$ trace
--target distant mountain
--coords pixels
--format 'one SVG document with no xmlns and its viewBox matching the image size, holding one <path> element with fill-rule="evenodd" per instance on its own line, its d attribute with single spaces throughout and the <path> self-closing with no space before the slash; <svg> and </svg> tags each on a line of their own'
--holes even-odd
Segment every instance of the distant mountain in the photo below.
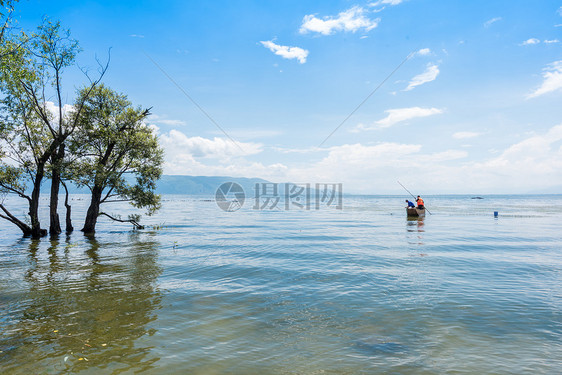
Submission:
<svg viewBox="0 0 562 375">
<path fill-rule="evenodd" d="M 214 195 L 221 184 L 228 182 L 233 182 L 239 184 L 243 189 L 247 197 L 254 197 L 256 184 L 269 183 L 272 182 L 258 178 L 231 177 L 225 176 L 198 176 L 176 175 L 163 175 L 157 183 L 156 193 L 161 194 L 192 195 Z M 70 194 L 90 194 L 89 188 L 78 188 L 71 183 L 67 183 Z M 295 186 L 291 183 L 280 183 L 278 186 L 278 194 L 281 198 L 285 196 L 285 189 L 289 186 Z M 42 194 L 49 194 L 50 190 L 50 180 L 47 179 L 42 185 Z M 315 191 L 315 186 L 311 184 L 310 189 L 311 195 L 323 193 Z M 60 194 L 64 194 L 64 190 L 61 185 Z M 132 179 L 129 183 L 135 183 Z"/>
<path fill-rule="evenodd" d="M 217 176 L 195 176 L 173 175 L 163 175 L 157 184 L 157 193 L 162 194 L 204 195 L 215 194 L 217 189 L 222 183 L 229 182 L 234 182 L 242 186 L 247 195 L 252 195 L 255 187 L 256 183 L 265 183 L 269 181 L 257 178 L 248 178 Z"/>
<path fill-rule="evenodd" d="M 247 196 L 252 196 L 254 193 L 255 184 L 270 182 L 265 180 L 257 178 L 244 178 L 221 176 L 196 176 L 174 175 L 163 175 L 157 183 L 156 193 L 161 194 L 198 195 L 214 195 L 218 187 L 225 182 L 235 182 L 242 186 Z M 70 194 L 88 194 L 91 192 L 86 188 L 78 188 L 71 183 L 67 183 L 68 189 Z M 46 179 L 41 188 L 42 194 L 49 194 L 51 185 L 50 180 Z M 60 189 L 60 194 L 65 194 L 62 185 Z"/>
</svg>

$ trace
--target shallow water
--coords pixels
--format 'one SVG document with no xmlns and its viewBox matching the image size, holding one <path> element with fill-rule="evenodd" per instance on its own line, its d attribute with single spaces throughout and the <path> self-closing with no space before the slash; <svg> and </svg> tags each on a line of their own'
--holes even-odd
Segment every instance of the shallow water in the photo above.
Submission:
<svg viewBox="0 0 562 375">
<path fill-rule="evenodd" d="M 55 240 L 22 239 L 15 227 L 0 221 L 0 364 L 2 373 L 72 373 L 308 374 L 434 374 L 439 373 L 562 374 L 562 235 L 559 212 L 562 196 L 490 196 L 480 201 L 458 196 L 423 197 L 433 214 L 419 220 L 406 220 L 401 197 L 343 197 L 344 209 L 254 211 L 249 205 L 236 212 L 223 212 L 205 197 L 165 196 L 161 212 L 143 221 L 151 225 L 137 233 L 124 224 L 114 224 L 102 219 L 95 238 L 84 237 L 79 231 Z M 72 200 L 77 228 L 86 205 L 85 197 Z M 115 206 L 112 212 L 127 210 L 126 206 Z M 22 205 L 15 212 L 26 212 Z"/>
</svg>

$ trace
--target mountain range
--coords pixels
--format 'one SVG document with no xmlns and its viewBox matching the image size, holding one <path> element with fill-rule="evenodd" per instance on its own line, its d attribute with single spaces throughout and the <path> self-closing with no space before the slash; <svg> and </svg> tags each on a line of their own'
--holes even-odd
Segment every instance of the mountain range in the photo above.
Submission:
<svg viewBox="0 0 562 375">
<path fill-rule="evenodd" d="M 221 184 L 228 182 L 233 182 L 239 184 L 243 188 L 247 195 L 253 195 L 256 184 L 266 183 L 270 181 L 257 178 L 230 177 L 222 176 L 196 176 L 174 175 L 163 175 L 157 183 L 156 193 L 161 194 L 196 195 L 214 195 Z M 89 193 L 88 188 L 79 188 L 72 184 L 67 184 L 70 194 L 85 194 Z M 50 190 L 50 180 L 45 180 L 41 188 L 42 194 L 48 194 Z M 64 190 L 61 185 L 60 193 L 64 195 Z"/>
</svg>

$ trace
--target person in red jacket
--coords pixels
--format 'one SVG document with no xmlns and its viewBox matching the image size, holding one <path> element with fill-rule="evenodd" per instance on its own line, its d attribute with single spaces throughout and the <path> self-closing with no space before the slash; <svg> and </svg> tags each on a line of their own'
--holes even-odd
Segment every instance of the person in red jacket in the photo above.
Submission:
<svg viewBox="0 0 562 375">
<path fill-rule="evenodd" d="M 422 198 L 418 195 L 417 198 L 416 202 L 418 206 L 417 207 L 418 209 L 422 209 L 426 208 L 424 206 L 424 202 Z"/>
</svg>

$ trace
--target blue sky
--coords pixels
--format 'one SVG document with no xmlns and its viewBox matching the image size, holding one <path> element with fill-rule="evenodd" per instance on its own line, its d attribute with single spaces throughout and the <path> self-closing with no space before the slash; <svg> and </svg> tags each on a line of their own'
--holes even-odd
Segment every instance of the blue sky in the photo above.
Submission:
<svg viewBox="0 0 562 375">
<path fill-rule="evenodd" d="M 61 20 L 83 47 L 79 64 L 95 68 L 94 56 L 104 59 L 111 47 L 111 64 L 104 82 L 116 90 L 127 94 L 135 104 L 153 108 L 150 123 L 157 132 L 166 151 L 165 173 L 172 174 L 260 177 L 278 182 L 343 183 L 345 193 L 402 193 L 396 179 L 422 193 L 514 193 L 562 191 L 562 1 L 485 1 L 377 0 L 369 1 L 120 1 L 24 1 L 18 5 L 19 25 L 26 30 L 35 27 L 44 15 Z M 324 143 L 325 138 L 408 56 L 407 61 Z M 75 69 L 65 75 L 68 102 L 72 102 L 74 89 L 83 80 Z M 213 122 L 149 60 L 149 56 L 211 117 Z M 224 135 L 214 122 L 220 125 L 233 141 Z"/>
</svg>

